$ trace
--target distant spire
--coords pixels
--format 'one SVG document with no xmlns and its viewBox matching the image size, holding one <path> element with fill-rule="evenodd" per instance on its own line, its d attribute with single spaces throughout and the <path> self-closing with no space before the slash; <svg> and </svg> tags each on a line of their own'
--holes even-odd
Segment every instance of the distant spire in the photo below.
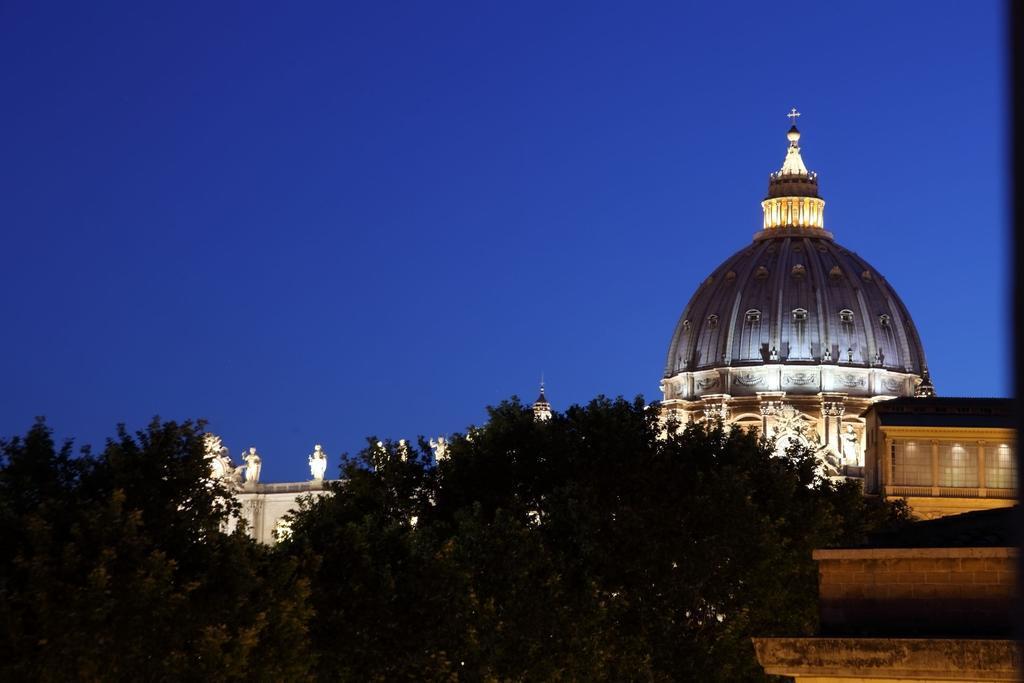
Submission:
<svg viewBox="0 0 1024 683">
<path fill-rule="evenodd" d="M 930 378 L 930 373 L 926 367 L 922 372 L 922 382 L 917 387 L 915 391 L 915 397 L 935 397 L 935 390 Z"/>
<path fill-rule="evenodd" d="M 540 383 L 540 392 L 538 397 L 532 407 L 535 420 L 540 421 L 544 421 L 549 420 L 552 416 L 552 411 L 551 406 L 546 397 L 545 392 L 545 383 L 542 372 Z"/>
</svg>

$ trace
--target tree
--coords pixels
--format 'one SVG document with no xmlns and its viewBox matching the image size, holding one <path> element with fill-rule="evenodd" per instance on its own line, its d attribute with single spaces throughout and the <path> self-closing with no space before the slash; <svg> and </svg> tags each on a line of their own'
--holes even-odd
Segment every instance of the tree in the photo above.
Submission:
<svg viewBox="0 0 1024 683">
<path fill-rule="evenodd" d="M 133 436 L 121 428 L 98 456 L 56 444 L 42 421 L 22 437 L 0 443 L 0 678 L 5 680 L 270 679 L 505 681 L 763 680 L 750 643 L 751 635 L 799 635 L 815 631 L 817 607 L 813 548 L 856 543 L 870 532 L 905 519 L 907 510 L 864 498 L 856 484 L 820 479 L 811 454 L 795 449 L 782 459 L 760 435 L 715 424 L 666 425 L 641 401 L 597 399 L 540 423 L 515 399 L 490 410 L 488 423 L 449 440 L 448 458 L 435 464 L 428 444 L 371 440 L 364 452 L 343 462 L 343 481 L 329 495 L 306 500 L 292 518 L 292 535 L 273 548 L 257 545 L 242 532 L 224 533 L 239 510 L 229 491 L 208 477 L 199 424 L 156 421 Z"/>
<path fill-rule="evenodd" d="M 750 635 L 812 634 L 817 619 L 816 574 L 811 549 L 856 542 L 868 531 L 904 518 L 906 511 L 865 499 L 856 484 L 818 479 L 812 454 L 794 449 L 788 458 L 775 457 L 773 445 L 755 433 L 696 423 L 668 432 L 644 402 L 600 399 L 544 422 L 535 422 L 529 409 L 513 399 L 491 410 L 487 424 L 451 439 L 448 459 L 433 467 L 426 443 L 412 450 L 370 439 L 370 447 L 343 465 L 344 483 L 295 515 L 293 537 L 279 549 L 285 556 L 318 558 L 310 580 L 317 599 L 311 628 L 320 657 L 318 674 L 344 680 L 757 680 L 763 678 L 754 658 Z"/>
<path fill-rule="evenodd" d="M 9 680 L 133 680 L 158 678 L 223 680 L 259 677 L 298 679 L 307 675 L 311 662 L 305 645 L 309 606 L 307 582 L 298 574 L 298 561 L 274 556 L 241 533 L 225 534 L 221 529 L 238 508 L 222 485 L 209 479 L 199 424 L 155 421 L 133 437 L 122 427 L 98 457 L 87 451 L 75 456 L 69 442 L 56 449 L 50 430 L 40 421 L 25 436 L 0 443 L 0 614 L 0 677 Z"/>
</svg>

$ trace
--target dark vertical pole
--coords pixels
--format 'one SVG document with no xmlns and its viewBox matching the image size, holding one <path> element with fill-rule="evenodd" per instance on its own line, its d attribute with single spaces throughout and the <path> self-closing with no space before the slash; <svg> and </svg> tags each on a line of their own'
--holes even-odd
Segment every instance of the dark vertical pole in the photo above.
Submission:
<svg viewBox="0 0 1024 683">
<path fill-rule="evenodd" d="M 1010 96 L 1009 123 L 1007 133 L 1009 137 L 1011 156 L 1008 170 L 1010 175 L 1009 192 L 1011 224 L 1010 235 L 1011 251 L 1013 255 L 1011 300 L 1013 308 L 1011 319 L 1013 323 L 1013 357 L 1011 361 L 1015 376 L 1014 401 L 1017 423 L 1017 436 L 1015 451 L 1018 464 L 1018 496 L 1024 489 L 1024 470 L 1021 466 L 1020 450 L 1024 442 L 1024 414 L 1021 410 L 1021 397 L 1024 393 L 1024 363 L 1020 362 L 1024 349 L 1024 309 L 1024 213 L 1024 133 L 1020 128 L 1024 110 L 1024 90 L 1020 81 L 1024 78 L 1024 4 L 1018 0 L 1008 0 L 1005 5 L 1009 29 L 1007 37 L 1009 48 L 1008 88 Z M 1020 553 L 1018 563 L 1018 606 L 1015 610 L 1018 641 L 1024 641 L 1024 553 Z M 1018 504 L 1016 529 L 1018 546 L 1024 545 L 1024 509 Z"/>
</svg>

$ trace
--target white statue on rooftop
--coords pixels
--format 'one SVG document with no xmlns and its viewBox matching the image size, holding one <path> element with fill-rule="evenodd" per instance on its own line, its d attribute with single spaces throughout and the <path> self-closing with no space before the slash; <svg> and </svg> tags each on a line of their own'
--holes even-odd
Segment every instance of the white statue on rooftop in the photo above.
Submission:
<svg viewBox="0 0 1024 683">
<path fill-rule="evenodd" d="M 407 443 L 405 439 L 400 439 L 398 445 L 397 451 L 402 462 L 408 461 L 409 456 L 409 448 Z"/>
<path fill-rule="evenodd" d="M 308 460 L 312 476 L 314 481 L 323 481 L 327 467 L 327 456 L 319 443 L 314 446 L 314 452 L 309 456 Z"/>
<path fill-rule="evenodd" d="M 245 468 L 245 483 L 248 485 L 255 485 L 259 480 L 261 469 L 261 459 L 257 452 L 255 447 L 250 447 L 243 457 L 246 463 Z"/>
</svg>

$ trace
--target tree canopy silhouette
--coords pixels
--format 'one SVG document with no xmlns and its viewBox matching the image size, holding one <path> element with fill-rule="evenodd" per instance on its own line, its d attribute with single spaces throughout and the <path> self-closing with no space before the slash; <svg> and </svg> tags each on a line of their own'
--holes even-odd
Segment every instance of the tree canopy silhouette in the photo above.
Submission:
<svg viewBox="0 0 1024 683">
<path fill-rule="evenodd" d="M 870 531 L 905 519 L 906 509 L 864 498 L 856 482 L 835 482 L 818 477 L 813 454 L 798 450 L 777 458 L 772 445 L 755 434 L 714 424 L 666 430 L 644 402 L 600 399 L 540 422 L 515 399 L 491 410 L 487 424 L 451 438 L 445 459 L 434 467 L 427 443 L 416 448 L 370 439 L 369 448 L 343 464 L 343 479 L 334 496 L 313 500 L 294 516 L 292 536 L 277 552 L 318 559 L 310 580 L 316 598 L 310 632 L 318 657 L 317 674 L 344 680 L 721 680 L 761 680 L 749 638 L 754 635 L 813 633 L 817 617 L 816 568 L 810 556 L 813 548 L 855 543 Z"/>
<path fill-rule="evenodd" d="M 310 665 L 305 636 L 310 616 L 307 581 L 298 574 L 298 561 L 271 554 L 241 533 L 226 534 L 221 530 L 238 507 L 224 486 L 209 479 L 199 424 L 156 421 L 133 436 L 121 427 L 100 454 L 74 454 L 70 442 L 57 447 L 48 428 L 40 421 L 21 438 L 0 442 L 0 588 L 0 677 L 4 680 L 162 680 L 297 679 L 308 675 Z"/>
<path fill-rule="evenodd" d="M 134 435 L 121 428 L 100 453 L 73 453 L 70 442 L 58 447 L 42 421 L 22 437 L 0 442 L 0 677 L 6 680 L 221 680 L 238 679 L 378 681 L 409 680 L 483 681 L 760 680 L 749 636 L 813 633 L 816 622 L 816 572 L 811 549 L 858 542 L 869 532 L 903 521 L 907 509 L 863 497 L 858 484 L 819 478 L 812 453 L 796 450 L 781 458 L 760 435 L 716 424 L 662 425 L 653 406 L 602 397 L 541 422 L 516 399 L 490 409 L 487 423 L 450 439 L 444 460 L 435 464 L 429 444 L 370 440 L 367 449 L 342 463 L 342 481 L 327 495 L 304 499 L 292 518 L 291 535 L 273 547 L 259 545 L 231 526 L 238 523 L 238 504 L 226 486 L 209 478 L 200 424 L 156 421 Z"/>
</svg>

